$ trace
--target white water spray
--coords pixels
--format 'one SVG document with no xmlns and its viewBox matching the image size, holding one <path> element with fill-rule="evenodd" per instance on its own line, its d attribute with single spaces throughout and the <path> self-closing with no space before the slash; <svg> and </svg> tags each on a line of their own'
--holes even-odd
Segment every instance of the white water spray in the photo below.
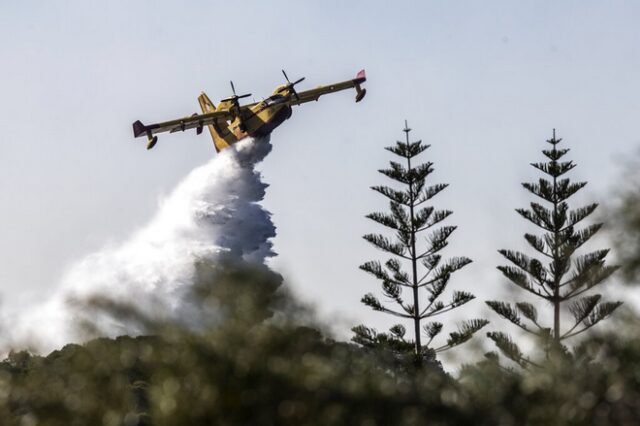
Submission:
<svg viewBox="0 0 640 426">
<path fill-rule="evenodd" d="M 201 260 L 214 262 L 222 256 L 260 263 L 274 254 L 270 240 L 276 233 L 268 212 L 257 203 L 263 199 L 266 187 L 255 167 L 271 150 L 270 140 L 266 139 L 247 139 L 221 152 L 206 164 L 193 170 L 160 204 L 158 211 L 148 224 L 123 243 L 103 249 L 86 257 L 73 266 L 65 275 L 58 291 L 50 301 L 27 312 L 13 324 L 8 343 L 13 346 L 28 343 L 41 351 L 48 351 L 70 342 L 77 342 L 81 337 L 76 327 L 80 314 L 76 304 L 69 304 L 70 299 L 81 301 L 96 297 L 104 297 L 116 303 L 133 303 L 143 311 L 152 306 L 156 312 L 161 308 L 163 317 L 189 325 L 194 319 L 193 307 L 187 299 L 193 284 L 196 262 Z M 106 329 L 108 336 L 137 332 L 124 323 L 113 317 Z"/>
</svg>

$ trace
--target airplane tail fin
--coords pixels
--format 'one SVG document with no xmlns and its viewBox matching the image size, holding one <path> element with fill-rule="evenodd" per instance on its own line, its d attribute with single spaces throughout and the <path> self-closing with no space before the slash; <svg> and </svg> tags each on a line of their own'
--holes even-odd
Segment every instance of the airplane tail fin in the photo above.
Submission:
<svg viewBox="0 0 640 426">
<path fill-rule="evenodd" d="M 217 133 L 212 124 L 208 125 L 208 126 L 213 142 L 216 152 L 220 152 L 223 149 L 229 146 Z M 216 111 L 216 107 L 203 91 L 198 98 L 199 103 L 204 114 L 210 113 Z"/>
<path fill-rule="evenodd" d="M 134 137 L 138 137 L 145 133 L 146 133 L 147 129 L 145 125 L 139 120 L 138 120 L 133 123 L 133 127 Z"/>
<path fill-rule="evenodd" d="M 139 119 L 133 123 L 133 127 L 134 137 L 138 137 L 146 134 L 148 139 L 147 150 L 152 149 L 158 141 L 158 136 L 153 136 L 151 131 L 149 127 L 145 126 Z"/>
<path fill-rule="evenodd" d="M 354 82 L 356 83 L 361 83 L 366 81 L 366 74 L 364 68 L 357 73 L 355 80 L 354 78 Z"/>
<path fill-rule="evenodd" d="M 361 83 L 365 82 L 366 81 L 366 77 L 365 70 L 363 69 L 358 72 L 358 73 L 353 81 L 354 82 L 357 93 L 356 98 L 356 102 L 360 102 L 364 97 L 366 94 L 366 89 L 361 87 Z"/>
<path fill-rule="evenodd" d="M 204 92 L 203 92 L 199 95 L 198 100 L 199 102 L 202 110 L 204 114 L 208 113 L 213 112 L 217 109 L 216 108 L 215 106 Z"/>
</svg>

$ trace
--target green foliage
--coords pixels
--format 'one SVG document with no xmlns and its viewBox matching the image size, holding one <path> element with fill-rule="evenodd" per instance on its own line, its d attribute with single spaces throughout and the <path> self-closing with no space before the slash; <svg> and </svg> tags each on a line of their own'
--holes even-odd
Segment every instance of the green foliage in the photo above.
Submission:
<svg viewBox="0 0 640 426">
<path fill-rule="evenodd" d="M 389 168 L 379 171 L 400 185 L 400 189 L 384 186 L 375 186 L 371 188 L 389 199 L 389 213 L 375 212 L 366 217 L 390 230 L 395 231 L 395 239 L 379 234 L 366 234 L 364 239 L 379 249 L 394 256 L 383 265 L 378 261 L 368 261 L 359 267 L 381 281 L 382 291 L 386 299 L 396 305 L 393 309 L 386 306 L 374 294 L 368 293 L 361 299 L 362 303 L 376 310 L 413 322 L 413 339 L 405 339 L 406 329 L 401 325 L 393 326 L 388 333 L 381 333 L 364 326 L 355 327 L 353 341 L 366 347 L 390 350 L 400 358 L 410 358 L 418 365 L 435 360 L 435 353 L 449 349 L 470 339 L 472 335 L 488 323 L 484 320 L 473 320 L 463 323 L 457 331 L 450 334 L 446 344 L 432 348 L 431 343 L 444 327 L 440 322 L 429 322 L 421 328 L 421 322 L 450 311 L 473 300 L 474 296 L 468 292 L 454 291 L 448 303 L 441 300 L 452 274 L 469 264 L 471 260 L 465 257 L 458 257 L 443 261 L 439 252 L 447 246 L 449 237 L 456 230 L 455 226 L 437 226 L 453 213 L 447 210 L 439 210 L 423 204 L 446 188 L 448 184 L 438 184 L 427 186 L 427 178 L 433 171 L 433 162 L 415 164 L 414 158 L 426 150 L 430 146 L 408 141 L 410 129 L 405 128 L 406 140 L 386 149 L 404 160 L 405 165 L 391 160 Z M 426 245 L 418 244 L 417 237 L 426 233 Z M 422 288 L 427 292 L 426 305 L 421 299 Z M 423 333 L 428 340 L 422 344 Z M 409 301 L 404 301 L 408 294 Z"/>
<path fill-rule="evenodd" d="M 403 325 L 396 324 L 385 334 L 361 326 L 357 328 L 358 343 L 375 351 L 330 339 L 316 327 L 310 314 L 281 292 L 280 278 L 260 268 L 225 272 L 216 267 L 201 265 L 215 281 L 201 283 L 200 290 L 209 295 L 206 303 L 228 307 L 225 321 L 214 318 L 198 333 L 175 324 L 157 323 L 157 335 L 93 340 L 81 345 L 68 345 L 44 357 L 15 351 L 0 363 L 0 424 L 9 426 L 106 425 L 298 425 L 459 425 L 463 424 L 516 426 L 553 425 L 635 425 L 640 415 L 640 376 L 636 370 L 640 352 L 637 318 L 627 318 L 616 327 L 622 336 L 593 336 L 569 354 L 551 354 L 545 359 L 525 360 L 516 344 L 504 333 L 490 333 L 503 351 L 512 354 L 514 361 L 540 367 L 516 371 L 501 366 L 496 354 L 489 353 L 484 361 L 475 363 L 470 358 L 456 379 L 435 368 L 411 369 L 397 354 L 410 348 L 401 348 L 406 331 Z M 482 325 L 471 321 L 452 334 L 451 338 L 463 340 Z M 443 326 L 432 321 L 424 326 L 426 334 L 437 335 Z M 236 287 L 253 296 L 235 304 Z M 423 356 L 436 365 L 434 350 L 425 350 Z M 291 321 L 307 314 L 306 326 Z M 142 324 L 152 319 L 140 318 Z M 628 337 L 622 337 L 628 327 Z"/>
<path fill-rule="evenodd" d="M 607 335 L 593 336 L 575 348 L 572 355 L 561 353 L 531 362 L 525 358 L 505 333 L 491 333 L 490 337 L 494 339 L 504 354 L 510 354 L 515 362 L 538 367 L 513 371 L 500 365 L 495 354 L 491 354 L 486 361 L 465 366 L 460 375 L 461 386 L 468 392 L 465 406 L 477 414 L 477 420 L 473 424 L 516 426 L 525 425 L 623 425 L 628 426 L 635 425 L 640 417 L 640 376 L 637 371 L 637 361 L 640 357 L 640 340 L 636 337 L 624 338 Z M 637 319 L 630 330 L 638 326 Z"/>
<path fill-rule="evenodd" d="M 501 332 L 488 332 L 487 335 L 496 345 L 505 356 L 513 361 L 518 364 L 522 366 L 526 365 L 526 360 L 517 344 L 505 333 Z"/>
<path fill-rule="evenodd" d="M 482 319 L 471 319 L 473 320 L 464 321 L 459 327 L 457 331 L 450 333 L 447 343 L 436 351 L 447 348 L 450 348 L 461 344 L 469 340 L 474 334 L 485 326 L 489 324 L 489 321 Z"/>
<path fill-rule="evenodd" d="M 523 330 L 536 336 L 541 346 L 546 352 L 553 351 L 565 352 L 562 341 L 582 333 L 609 316 L 620 306 L 621 302 L 603 302 L 600 295 L 580 296 L 603 282 L 619 268 L 605 265 L 605 258 L 610 250 L 599 250 L 578 256 L 575 252 L 601 228 L 603 224 L 595 224 L 576 230 L 577 225 L 595 211 L 597 204 L 591 204 L 571 210 L 567 200 L 585 186 L 585 182 L 574 183 L 563 176 L 576 166 L 572 161 L 559 161 L 568 153 L 569 149 L 557 149 L 561 139 L 555 139 L 555 129 L 553 138 L 547 141 L 553 148 L 542 151 L 549 161 L 531 165 L 548 176 L 539 179 L 537 183 L 522 183 L 524 188 L 542 200 L 544 205 L 532 201 L 529 209 L 516 209 L 521 216 L 542 230 L 542 235 L 525 234 L 525 239 L 538 255 L 543 255 L 542 260 L 513 250 L 500 250 L 499 253 L 512 264 L 497 267 L 512 284 L 549 303 L 553 309 L 549 326 L 541 324 L 537 309 L 529 302 L 520 302 L 513 305 L 497 301 L 486 301 L 487 305 L 498 314 Z M 530 363 L 511 339 L 505 333 L 488 333 L 490 337 L 505 356 L 522 366 Z M 573 323 L 563 330 L 561 326 L 562 312 L 567 312 L 573 316 Z"/>
<path fill-rule="evenodd" d="M 314 325 L 313 316 L 283 292 L 280 277 L 264 268 L 238 264 L 216 265 L 200 264 L 198 290 L 202 303 L 213 308 L 197 332 L 174 323 L 158 322 L 126 306 L 120 308 L 104 301 L 91 305 L 98 312 L 117 314 L 125 310 L 141 324 L 155 323 L 153 336 L 102 338 L 80 345 L 69 345 L 44 357 L 14 351 L 0 365 L 0 425 L 40 425 L 151 425 L 160 426 L 191 425 L 297 425 L 391 424 L 408 425 L 453 421 L 466 423 L 471 420 L 465 413 L 456 411 L 442 395 L 425 390 L 439 389 L 446 395 L 455 395 L 458 391 L 453 380 L 436 368 L 406 374 L 392 351 L 370 352 L 354 344 L 337 342 L 327 337 Z M 404 328 L 399 325 L 390 328 L 394 340 L 403 338 Z M 382 334 L 372 333 L 370 339 L 383 340 Z"/>
<path fill-rule="evenodd" d="M 634 157 L 624 165 L 621 175 L 612 189 L 615 193 L 616 197 L 610 204 L 607 214 L 612 217 L 611 221 L 617 258 L 621 259 L 622 269 L 622 275 L 624 282 L 630 285 L 640 284 L 640 153 L 636 153 Z"/>
</svg>

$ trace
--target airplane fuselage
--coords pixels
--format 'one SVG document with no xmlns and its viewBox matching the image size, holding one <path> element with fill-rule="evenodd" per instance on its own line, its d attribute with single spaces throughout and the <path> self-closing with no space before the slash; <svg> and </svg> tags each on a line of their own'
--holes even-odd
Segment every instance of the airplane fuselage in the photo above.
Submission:
<svg viewBox="0 0 640 426">
<path fill-rule="evenodd" d="M 216 150 L 219 151 L 247 137 L 263 137 L 268 135 L 278 126 L 292 116 L 292 108 L 288 101 L 285 87 L 278 87 L 271 96 L 239 113 L 235 119 L 231 120 L 220 119 L 208 126 L 213 139 Z M 221 102 L 216 109 L 225 109 L 234 107 L 231 102 Z M 202 112 L 206 112 L 204 106 Z"/>
</svg>

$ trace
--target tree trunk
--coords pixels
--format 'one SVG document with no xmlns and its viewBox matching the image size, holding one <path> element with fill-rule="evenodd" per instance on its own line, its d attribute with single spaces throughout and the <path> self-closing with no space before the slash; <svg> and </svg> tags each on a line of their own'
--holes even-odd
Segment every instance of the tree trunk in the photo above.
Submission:
<svg viewBox="0 0 640 426">
<path fill-rule="evenodd" d="M 410 212 L 411 250 L 412 274 L 413 306 L 414 304 L 414 318 L 415 346 L 414 350 L 416 357 L 416 366 L 420 367 L 422 362 L 421 353 L 421 346 L 420 315 L 419 302 L 417 264 L 416 241 L 416 231 L 414 228 L 414 209 L 415 195 L 413 191 L 413 184 L 411 181 L 409 186 L 410 200 Z M 411 171 L 411 159 L 407 158 L 408 170 Z M 409 135 L 406 131 L 407 145 L 409 145 Z"/>
</svg>

